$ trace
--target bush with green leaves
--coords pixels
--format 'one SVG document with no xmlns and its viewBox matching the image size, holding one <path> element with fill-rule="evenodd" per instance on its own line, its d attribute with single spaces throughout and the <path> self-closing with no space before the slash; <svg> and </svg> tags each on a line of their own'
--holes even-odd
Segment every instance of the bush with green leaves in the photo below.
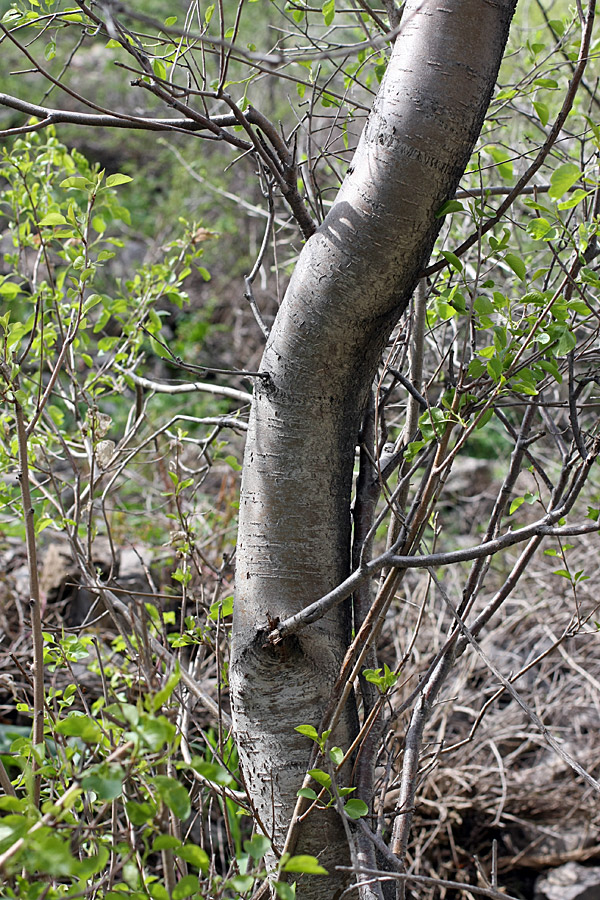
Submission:
<svg viewBox="0 0 600 900">
<path fill-rule="evenodd" d="M 179 415 L 143 380 L 173 355 L 162 327 L 170 307 L 180 311 L 188 299 L 183 285 L 193 268 L 210 277 L 200 262 L 206 229 L 181 222 L 181 233 L 164 248 L 164 257 L 117 282 L 110 276 L 110 262 L 125 244 L 129 217 L 117 190 L 130 177 L 117 174 L 107 177 L 75 151 L 69 152 L 51 132 L 18 140 L 2 152 L 0 206 L 4 229 L 1 332 L 0 525 L 3 535 L 26 538 L 31 580 L 30 618 L 33 635 L 33 686 L 14 704 L 19 723 L 34 719 L 33 734 L 24 734 L 22 725 L 2 725 L 0 836 L 1 896 L 25 898 L 76 896 L 83 892 L 100 898 L 239 897 L 266 875 L 262 860 L 269 843 L 244 825 L 247 808 L 239 789 L 236 753 L 220 732 L 189 726 L 190 675 L 181 681 L 182 668 L 210 664 L 205 674 L 209 710 L 217 705 L 208 696 L 226 676 L 226 662 L 213 663 L 218 645 L 223 653 L 232 608 L 226 574 L 215 565 L 232 531 L 231 505 L 205 510 L 202 483 L 218 460 L 232 480 L 240 464 L 221 432 L 245 427 L 241 417 L 224 415 L 219 400 L 211 417 L 196 393 Z M 114 582 L 103 600 L 116 616 L 121 633 L 97 624 L 66 631 L 37 582 L 40 546 L 66 535 L 83 582 L 100 591 L 93 553 L 95 536 L 107 536 L 116 556 L 120 545 L 138 543 L 161 552 L 172 581 L 159 591 L 148 576 L 148 594 L 158 594 L 152 603 L 134 599 Z M 191 589 L 201 569 L 210 572 L 211 596 L 192 599 Z M 216 855 L 211 846 L 217 832 L 225 827 L 229 850 Z M 220 536 L 196 548 L 196 529 Z M 169 596 L 184 604 L 189 606 L 179 616 L 169 609 Z M 290 874 L 312 862 L 287 860 Z M 292 886 L 282 881 L 280 896 L 292 896 Z M 205 462 L 190 477 L 192 457 Z M 148 522 L 147 498 L 158 500 Z M 92 609 L 87 617 L 97 623 L 104 617 Z M 26 664 L 29 648 L 16 658 Z"/>
</svg>

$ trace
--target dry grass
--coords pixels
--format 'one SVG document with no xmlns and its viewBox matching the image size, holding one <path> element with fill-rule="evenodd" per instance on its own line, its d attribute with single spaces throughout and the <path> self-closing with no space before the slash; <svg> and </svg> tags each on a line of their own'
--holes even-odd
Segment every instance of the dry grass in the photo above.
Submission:
<svg viewBox="0 0 600 900">
<path fill-rule="evenodd" d="M 582 861 L 600 858 L 600 810 L 595 792 L 549 745 L 527 713 L 501 685 L 497 676 L 471 646 L 453 669 L 426 728 L 409 856 L 410 872 L 484 886 L 492 882 L 492 855 L 500 884 L 516 897 L 532 898 L 534 880 L 540 871 L 571 860 Z M 479 645 L 495 670 L 512 682 L 520 698 L 544 723 L 561 747 L 597 780 L 600 775 L 598 728 L 600 717 L 600 668 L 597 583 L 600 576 L 595 537 L 579 539 L 567 556 L 572 572 L 584 569 L 589 578 L 574 589 L 566 579 L 552 572 L 563 565 L 560 559 L 539 554 L 502 611 L 492 621 Z M 399 707 L 442 644 L 450 622 L 446 605 L 424 573 L 406 584 L 404 598 L 386 624 L 387 662 L 392 665 L 412 635 L 418 610 L 425 597 L 426 609 L 410 661 L 403 670 L 409 677 L 392 698 L 392 707 Z M 389 784 L 384 790 L 384 809 L 388 817 L 394 807 L 408 713 L 395 722 L 385 761 L 392 764 Z M 458 897 L 457 891 L 419 887 L 419 900 Z M 455 571 L 444 584 L 451 600 L 460 597 L 459 573 Z M 491 588 L 503 573 L 491 569 L 488 577 Z"/>
</svg>

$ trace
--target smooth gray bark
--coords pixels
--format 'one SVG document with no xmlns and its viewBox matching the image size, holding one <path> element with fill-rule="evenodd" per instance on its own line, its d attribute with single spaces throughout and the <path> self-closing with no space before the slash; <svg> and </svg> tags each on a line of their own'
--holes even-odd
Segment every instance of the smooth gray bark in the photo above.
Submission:
<svg viewBox="0 0 600 900">
<path fill-rule="evenodd" d="M 302 251 L 264 353 L 248 431 L 241 497 L 231 677 L 235 729 L 242 770 L 261 819 L 281 851 L 312 744 L 293 730 L 305 723 L 317 727 L 348 645 L 351 619 L 348 606 L 338 607 L 317 622 L 273 648 L 264 641 L 275 620 L 288 617 L 327 592 L 348 575 L 350 562 L 350 501 L 355 444 L 365 401 L 382 351 L 392 329 L 408 303 L 421 269 L 428 260 L 440 223 L 434 214 L 456 189 L 482 125 L 502 57 L 516 0 L 408 0 L 391 60 L 346 179 L 327 218 Z M 334 899 L 344 883 L 333 867 L 348 861 L 345 835 L 338 814 L 313 812 L 302 826 L 296 851 L 317 854 L 332 876 L 300 880 L 297 897 Z M 334 743 L 347 748 L 356 729 L 356 710 L 348 708 L 334 736 Z"/>
</svg>

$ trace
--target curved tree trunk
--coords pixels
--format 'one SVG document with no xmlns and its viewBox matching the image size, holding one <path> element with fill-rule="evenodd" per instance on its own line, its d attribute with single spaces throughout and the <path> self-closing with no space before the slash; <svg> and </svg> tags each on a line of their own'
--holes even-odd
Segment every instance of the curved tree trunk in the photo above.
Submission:
<svg viewBox="0 0 600 900">
<path fill-rule="evenodd" d="M 245 781 L 265 827 L 272 832 L 275 849 L 281 851 L 312 744 L 293 729 L 305 723 L 317 727 L 349 642 L 350 618 L 348 607 L 333 609 L 326 617 L 275 647 L 264 645 L 269 620 L 284 619 L 320 597 L 348 575 L 350 562 L 350 501 L 355 444 L 365 401 L 381 354 L 393 326 L 407 306 L 419 273 L 429 256 L 441 222 L 434 214 L 455 190 L 480 131 L 495 82 L 517 0 L 408 0 L 391 60 L 346 179 L 326 220 L 304 247 L 266 347 L 257 384 L 247 440 L 241 497 L 231 678 L 236 736 Z M 344 881 L 333 869 L 348 859 L 345 836 L 338 814 L 313 812 L 303 824 L 296 852 L 317 854 L 332 876 L 302 879 L 297 896 L 333 900 Z M 336 744 L 347 748 L 356 730 L 356 711 L 349 707 L 334 736 Z"/>
</svg>

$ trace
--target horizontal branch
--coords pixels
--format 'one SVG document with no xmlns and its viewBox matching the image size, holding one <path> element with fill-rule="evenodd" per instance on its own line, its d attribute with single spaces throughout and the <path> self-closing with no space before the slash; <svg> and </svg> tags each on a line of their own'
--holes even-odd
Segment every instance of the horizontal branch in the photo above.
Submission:
<svg viewBox="0 0 600 900">
<path fill-rule="evenodd" d="M 577 524 L 570 526 L 552 527 L 566 512 L 562 507 L 538 521 L 515 531 L 510 531 L 494 539 L 472 547 L 454 551 L 417 556 L 403 556 L 387 551 L 356 570 L 338 586 L 321 598 L 287 619 L 270 632 L 269 639 L 272 643 L 277 643 L 287 636 L 296 632 L 318 620 L 349 597 L 362 583 L 385 568 L 390 567 L 401 569 L 436 567 L 470 561 L 494 555 L 500 551 L 535 537 L 555 536 L 560 537 L 579 535 L 600 531 L 600 525 L 595 522 Z"/>
<path fill-rule="evenodd" d="M 138 375 L 128 370 L 122 370 L 124 375 L 132 380 L 136 385 L 156 392 L 174 395 L 187 393 L 202 392 L 210 393 L 214 395 L 227 397 L 249 405 L 252 401 L 252 395 L 245 391 L 225 386 L 201 382 L 186 383 L 177 385 L 170 385 L 154 381 Z"/>
<path fill-rule="evenodd" d="M 339 867 L 344 871 L 349 871 L 356 875 L 367 876 L 381 880 L 394 880 L 442 888 L 446 888 L 459 890 L 495 900 L 516 900 L 518 899 L 499 890 L 438 878 L 407 873 L 393 872 L 367 868 L 355 868 Z"/>
<path fill-rule="evenodd" d="M 467 199 L 480 200 L 483 196 L 484 200 L 491 196 L 506 196 L 512 193 L 513 188 L 506 186 L 494 186 L 490 187 L 471 189 L 466 188 L 460 189 L 455 193 L 453 199 Z M 522 188 L 519 195 L 534 195 L 537 193 L 547 193 L 551 187 L 549 183 L 538 185 L 530 185 Z M 569 190 L 570 193 L 574 191 L 575 187 Z"/>
<path fill-rule="evenodd" d="M 97 127 L 106 127 L 161 131 L 181 130 L 191 132 L 206 130 L 206 125 L 188 118 L 149 118 L 123 114 L 96 114 L 50 108 L 27 102 L 11 95 L 0 93 L 0 106 L 8 107 L 43 120 L 44 126 L 55 124 L 70 124 Z M 236 126 L 238 123 L 232 114 L 211 117 L 210 122 L 219 128 Z"/>
<path fill-rule="evenodd" d="M 594 522 L 583 523 L 579 525 L 554 527 L 537 522 L 516 531 L 510 531 L 495 539 L 483 543 L 477 546 L 454 551 L 437 553 L 418 557 L 410 556 L 391 555 L 388 564 L 401 569 L 414 568 L 435 567 L 470 561 L 483 557 L 491 556 L 503 549 L 525 541 L 536 536 L 571 536 L 600 531 L 600 525 Z"/>
</svg>

